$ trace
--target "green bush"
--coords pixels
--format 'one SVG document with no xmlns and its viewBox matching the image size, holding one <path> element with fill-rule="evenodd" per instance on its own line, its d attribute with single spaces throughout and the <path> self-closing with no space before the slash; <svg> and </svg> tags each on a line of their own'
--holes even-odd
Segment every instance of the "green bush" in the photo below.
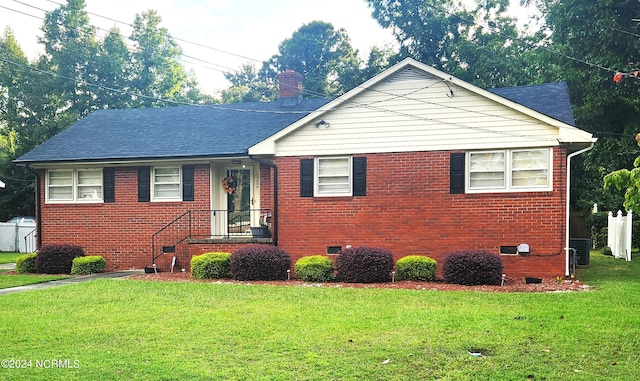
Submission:
<svg viewBox="0 0 640 381">
<path fill-rule="evenodd" d="M 87 256 L 85 257 L 77 257 L 73 259 L 72 264 L 71 270 L 71 274 L 76 275 L 84 275 L 102 272 L 106 267 L 106 261 L 103 257 L 99 256 Z"/>
<path fill-rule="evenodd" d="M 81 246 L 53 244 L 42 247 L 38 252 L 35 263 L 35 268 L 37 273 L 52 274 L 70 274 L 72 265 L 73 259 L 77 257 L 84 257 L 84 252 Z"/>
<path fill-rule="evenodd" d="M 316 255 L 312 256 L 301 257 L 294 265 L 295 275 L 298 279 L 309 282 L 325 282 L 333 280 L 335 278 L 334 271 L 333 262 L 329 257 L 321 255 Z"/>
<path fill-rule="evenodd" d="M 35 264 L 37 253 L 26 254 L 21 256 L 16 259 L 16 273 L 34 273 L 36 272 L 35 268 Z"/>
<path fill-rule="evenodd" d="M 601 252 L 603 255 L 612 256 L 612 249 L 610 247 L 606 246 L 601 249 Z"/>
<path fill-rule="evenodd" d="M 426 281 L 432 281 L 436 279 L 437 262 L 430 257 L 417 255 L 401 257 L 396 263 L 396 278 L 399 280 Z"/>
<path fill-rule="evenodd" d="M 193 256 L 191 260 L 191 276 L 196 279 L 210 279 L 223 278 L 229 275 L 228 274 L 230 269 L 230 260 L 231 254 L 224 252 L 210 252 L 199 255 Z"/>
</svg>

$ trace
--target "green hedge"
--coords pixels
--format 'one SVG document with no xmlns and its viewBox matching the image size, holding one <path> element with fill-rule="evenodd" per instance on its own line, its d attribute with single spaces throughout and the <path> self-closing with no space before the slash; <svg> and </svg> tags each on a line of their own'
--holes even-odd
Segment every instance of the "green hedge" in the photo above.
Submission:
<svg viewBox="0 0 640 381">
<path fill-rule="evenodd" d="M 106 267 L 106 261 L 103 257 L 99 256 L 87 256 L 85 257 L 77 257 L 73 259 L 72 264 L 71 270 L 71 274 L 76 275 L 84 275 L 102 272 Z"/>
<path fill-rule="evenodd" d="M 437 263 L 434 259 L 426 256 L 414 255 L 401 257 L 396 263 L 396 276 L 397 280 L 428 281 L 432 281 L 436 279 Z"/>
<path fill-rule="evenodd" d="M 16 273 L 35 273 L 36 271 L 35 265 L 37 253 L 26 254 L 21 256 L 16 259 Z"/>
<path fill-rule="evenodd" d="M 295 277 L 301 280 L 309 282 L 325 282 L 333 280 L 335 278 L 333 262 L 329 257 L 321 255 L 315 255 L 313 256 L 308 256 L 300 258 L 294 265 Z"/>
<path fill-rule="evenodd" d="M 191 276 L 196 279 L 208 279 L 223 278 L 228 276 L 230 267 L 230 260 L 231 254 L 224 252 L 211 252 L 191 257 Z"/>
</svg>

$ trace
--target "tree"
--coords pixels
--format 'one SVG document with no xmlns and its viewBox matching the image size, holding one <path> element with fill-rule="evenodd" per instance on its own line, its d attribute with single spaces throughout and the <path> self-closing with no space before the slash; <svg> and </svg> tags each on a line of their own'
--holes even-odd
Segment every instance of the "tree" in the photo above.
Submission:
<svg viewBox="0 0 640 381">
<path fill-rule="evenodd" d="M 344 29 L 335 29 L 331 24 L 319 21 L 314 21 L 301 27 L 289 38 L 279 44 L 279 54 L 272 57 L 263 65 L 262 71 L 265 77 L 275 80 L 279 72 L 289 69 L 299 72 L 304 76 L 303 84 L 306 94 L 313 96 L 325 96 L 341 94 L 354 86 L 353 82 L 359 83 L 361 62 L 351 45 L 349 37 Z"/>
<path fill-rule="evenodd" d="M 33 186 L 32 175 L 25 170 L 14 165 L 12 161 L 21 151 L 19 147 L 18 131 L 27 121 L 28 114 L 22 111 L 21 104 L 23 97 L 23 89 L 19 84 L 29 81 L 18 66 L 10 64 L 9 62 L 27 66 L 28 62 L 11 29 L 7 27 L 0 39 L 0 56 L 4 60 L 0 64 L 0 179 L 6 184 L 6 188 L 0 190 L 0 220 L 4 221 L 16 215 L 33 215 L 35 198 L 23 196 L 33 194 Z"/>
<path fill-rule="evenodd" d="M 542 14 L 544 22 L 541 35 L 547 36 L 541 43 L 550 50 L 544 54 L 548 67 L 542 74 L 550 80 L 564 79 L 568 83 L 577 124 L 581 128 L 593 133 L 599 139 L 594 148 L 586 154 L 577 156 L 574 183 L 576 187 L 572 199 L 578 200 L 574 208 L 586 210 L 596 201 L 604 211 L 621 208 L 622 198 L 611 197 L 612 186 L 605 194 L 602 186 L 604 174 L 622 168 L 631 169 L 638 151 L 633 138 L 640 129 L 640 108 L 635 81 L 622 81 L 618 83 L 611 80 L 615 70 L 626 67 L 638 55 L 637 26 L 631 18 L 637 17 L 638 3 L 634 0 L 603 0 L 595 2 L 588 2 L 577 0 L 530 0 L 531 5 L 536 5 Z"/>
<path fill-rule="evenodd" d="M 278 95 L 277 87 L 273 80 L 261 74 L 254 64 L 246 63 L 237 71 L 230 73 L 225 73 L 225 77 L 232 85 L 230 88 L 222 92 L 222 103 L 228 103 L 246 102 L 269 101 L 277 99 Z"/>
<path fill-rule="evenodd" d="M 527 58 L 530 51 L 530 38 L 519 33 L 514 18 L 505 15 L 509 0 L 477 0 L 474 7 L 468 8 L 456 0 L 410 0 L 393 2 L 385 0 L 366 0 L 373 10 L 373 16 L 382 27 L 391 29 L 400 46 L 399 57 L 409 56 L 481 87 L 499 87 L 533 83 L 529 72 L 533 68 Z"/>
<path fill-rule="evenodd" d="M 97 39 L 95 29 L 89 23 L 84 0 L 69 0 L 64 4 L 47 14 L 41 29 L 43 34 L 39 41 L 44 46 L 44 54 L 29 63 L 9 29 L 0 40 L 0 56 L 3 60 L 0 66 L 0 175 L 8 177 L 7 188 L 0 197 L 0 216 L 10 217 L 22 210 L 21 214 L 33 213 L 34 196 L 33 177 L 26 169 L 15 167 L 12 161 L 64 129 L 82 117 L 97 109 L 170 106 L 177 102 L 200 103 L 213 103 L 215 99 L 203 95 L 199 90 L 194 75 L 185 71 L 178 61 L 180 50 L 165 28 L 160 27 L 161 18 L 153 10 L 136 17 L 132 37 L 136 44 L 135 50 L 129 50 L 118 29 L 113 28 L 103 40 Z"/>
<path fill-rule="evenodd" d="M 626 210 L 632 210 L 636 213 L 640 213 L 640 155 L 635 159 L 632 170 L 624 168 L 607 174 L 604 178 L 604 185 L 605 189 L 611 189 L 613 188 L 624 191 L 624 206 Z M 640 146 L 640 134 L 636 134 L 636 140 Z"/>
</svg>

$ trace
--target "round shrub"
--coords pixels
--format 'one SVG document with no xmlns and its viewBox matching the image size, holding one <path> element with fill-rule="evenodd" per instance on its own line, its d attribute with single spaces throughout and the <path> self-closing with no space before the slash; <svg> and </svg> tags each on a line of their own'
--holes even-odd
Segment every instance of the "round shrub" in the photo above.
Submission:
<svg viewBox="0 0 640 381">
<path fill-rule="evenodd" d="M 291 267 L 291 258 L 287 253 L 275 246 L 263 245 L 248 245 L 232 253 L 230 260 L 230 271 L 233 278 L 237 280 L 283 280 L 287 279 L 288 271 Z"/>
<path fill-rule="evenodd" d="M 612 249 L 610 247 L 606 246 L 601 249 L 601 253 L 604 255 L 610 256 L 614 255 L 612 253 Z"/>
<path fill-rule="evenodd" d="M 502 259 L 497 255 L 486 251 L 472 250 L 464 250 L 451 253 L 444 259 L 443 268 L 443 276 L 445 283 L 451 283 L 465 285 L 497 285 L 501 284 L 503 268 Z"/>
<path fill-rule="evenodd" d="M 343 282 L 358 283 L 387 282 L 391 281 L 391 273 L 393 269 L 394 262 L 393 257 L 391 252 L 383 248 L 361 247 L 349 248 L 342 251 L 336 260 L 336 271 L 337 269 L 336 279 Z"/>
<path fill-rule="evenodd" d="M 98 273 L 103 271 L 106 267 L 106 261 L 103 257 L 99 256 L 88 256 L 84 257 L 77 257 L 73 259 L 72 264 L 71 270 L 71 274 L 76 275 L 84 275 Z"/>
<path fill-rule="evenodd" d="M 211 252 L 191 257 L 191 276 L 196 279 L 212 279 L 223 278 L 228 275 L 230 268 L 230 260 L 231 254 L 226 252 Z"/>
<path fill-rule="evenodd" d="M 35 264 L 37 253 L 26 254 L 21 256 L 16 259 L 16 273 L 34 273 L 36 272 L 35 268 Z"/>
<path fill-rule="evenodd" d="M 37 255 L 35 263 L 35 268 L 37 273 L 56 274 L 70 274 L 73 258 L 84 256 L 84 251 L 80 246 L 70 245 L 47 245 L 40 249 Z"/>
<path fill-rule="evenodd" d="M 399 280 L 424 281 L 432 281 L 436 279 L 437 262 L 430 257 L 417 255 L 401 257 L 396 263 L 396 278 Z"/>
<path fill-rule="evenodd" d="M 298 279 L 309 282 L 325 282 L 333 280 L 335 278 L 334 271 L 333 262 L 329 257 L 321 255 L 316 255 L 312 256 L 301 257 L 294 265 L 295 275 Z"/>
</svg>

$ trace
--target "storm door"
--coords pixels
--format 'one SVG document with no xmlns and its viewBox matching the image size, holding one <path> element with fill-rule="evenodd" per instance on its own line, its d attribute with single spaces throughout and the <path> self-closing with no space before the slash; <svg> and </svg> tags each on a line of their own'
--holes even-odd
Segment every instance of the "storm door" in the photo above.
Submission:
<svg viewBox="0 0 640 381">
<path fill-rule="evenodd" d="M 251 169 L 247 168 L 241 169 L 227 169 L 224 188 L 227 195 L 227 229 L 229 235 L 247 235 L 251 234 L 251 202 L 252 198 L 251 193 Z"/>
</svg>

